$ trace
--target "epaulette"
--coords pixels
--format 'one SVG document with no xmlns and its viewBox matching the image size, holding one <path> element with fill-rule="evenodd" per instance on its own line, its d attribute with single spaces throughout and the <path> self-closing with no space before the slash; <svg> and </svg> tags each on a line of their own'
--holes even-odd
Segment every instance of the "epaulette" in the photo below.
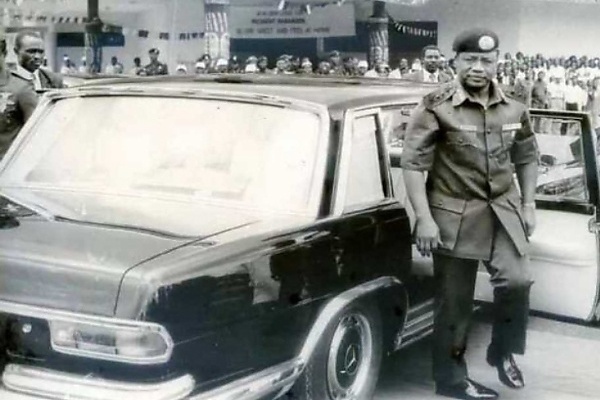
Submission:
<svg viewBox="0 0 600 400">
<path fill-rule="evenodd" d="M 444 84 L 440 87 L 434 91 L 428 94 L 424 97 L 423 102 L 426 108 L 430 109 L 435 107 L 440 104 L 449 99 L 456 93 L 457 88 L 455 82 L 453 81 Z"/>
</svg>

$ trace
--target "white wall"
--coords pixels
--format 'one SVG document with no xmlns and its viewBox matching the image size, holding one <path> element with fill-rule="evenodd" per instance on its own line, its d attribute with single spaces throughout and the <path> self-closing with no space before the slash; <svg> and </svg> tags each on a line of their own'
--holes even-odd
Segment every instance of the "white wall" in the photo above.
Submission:
<svg viewBox="0 0 600 400">
<path fill-rule="evenodd" d="M 430 0 L 427 4 L 420 6 L 407 6 L 388 4 L 387 8 L 390 15 L 399 20 L 414 21 L 423 20 L 438 21 L 438 44 L 444 53 L 451 54 L 451 42 L 457 34 L 464 29 L 477 26 L 486 27 L 495 31 L 500 37 L 500 51 L 513 53 L 520 51 L 529 54 L 541 53 L 548 56 L 588 55 L 600 56 L 600 4 L 586 4 L 556 0 L 552 1 L 534 0 Z M 371 14 L 372 4 L 356 1 L 358 19 L 364 20 Z"/>
<path fill-rule="evenodd" d="M 205 28 L 204 5 L 204 1 L 192 0 L 178 0 L 176 8 L 172 2 L 173 8 L 170 13 L 175 16 L 174 33 L 175 40 L 170 41 L 168 50 L 169 54 L 169 70 L 175 72 L 175 68 L 178 63 L 188 64 L 188 69 L 192 67 L 196 60 L 204 54 L 206 50 L 206 44 L 204 39 L 188 40 L 178 40 L 178 34 L 182 32 L 204 32 Z"/>
<path fill-rule="evenodd" d="M 568 4 L 553 2 L 523 1 L 522 8 L 522 28 L 520 34 L 519 48 L 525 53 L 534 54 L 539 52 L 549 56 L 564 56 L 577 55 L 600 56 L 600 4 Z"/>
<path fill-rule="evenodd" d="M 148 9 L 125 12 L 112 12 L 100 11 L 100 17 L 104 22 L 132 30 L 134 34 L 125 34 L 125 47 L 103 47 L 103 68 L 110 63 L 111 56 L 117 56 L 127 71 L 133 66 L 133 57 L 140 56 L 143 65 L 149 62 L 148 50 L 157 47 L 160 51 L 160 60 L 167 63 L 171 72 L 175 71 L 176 65 L 180 62 L 185 62 L 191 67 L 194 61 L 205 52 L 205 39 L 187 40 L 179 40 L 179 32 L 204 32 L 204 3 L 197 0 L 178 0 L 159 3 L 153 3 Z M 60 66 L 63 55 L 67 54 L 78 66 L 83 52 L 83 48 L 56 48 L 56 55 L 57 61 Z M 83 32 L 84 25 L 62 24 L 55 27 L 60 32 Z M 150 34 L 148 38 L 139 38 L 136 31 L 140 29 L 148 30 Z M 168 32 L 171 36 L 170 40 L 158 39 L 158 32 Z"/>
<path fill-rule="evenodd" d="M 140 38 L 129 36 L 125 36 L 125 45 L 122 47 L 103 47 L 103 69 L 109 64 L 111 56 L 116 56 L 124 66 L 126 71 L 133 66 L 133 57 L 140 56 L 143 49 L 141 47 Z M 105 23 L 127 27 L 134 27 L 139 26 L 139 15 L 136 13 L 120 13 L 115 12 L 111 13 L 102 13 L 101 17 Z M 59 70 L 62 63 L 63 56 L 66 54 L 77 66 L 81 66 L 81 58 L 84 54 L 84 48 L 80 47 L 58 47 L 56 50 L 56 70 Z M 84 32 L 85 28 L 83 24 L 55 24 L 54 29 L 58 32 Z"/>
</svg>

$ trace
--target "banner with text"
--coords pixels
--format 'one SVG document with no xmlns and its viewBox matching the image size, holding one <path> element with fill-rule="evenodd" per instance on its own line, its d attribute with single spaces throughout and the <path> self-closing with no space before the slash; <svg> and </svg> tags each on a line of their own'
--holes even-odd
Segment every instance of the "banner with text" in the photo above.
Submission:
<svg viewBox="0 0 600 400">
<path fill-rule="evenodd" d="M 287 9 L 279 10 L 275 8 L 255 7 L 243 7 L 231 6 L 229 22 L 231 38 L 241 39 L 302 38 L 355 36 L 355 24 L 354 5 L 350 3 L 340 5 L 331 5 L 323 7 L 313 8 L 310 13 L 299 7 L 291 7 Z"/>
</svg>

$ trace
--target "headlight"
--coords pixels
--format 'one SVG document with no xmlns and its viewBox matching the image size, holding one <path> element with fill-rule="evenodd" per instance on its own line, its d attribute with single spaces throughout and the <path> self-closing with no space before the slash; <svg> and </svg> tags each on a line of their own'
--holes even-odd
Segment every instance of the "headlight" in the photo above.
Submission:
<svg viewBox="0 0 600 400">
<path fill-rule="evenodd" d="M 50 320 L 49 324 L 51 336 L 51 343 L 53 350 L 61 353 L 119 362 L 138 364 L 155 364 L 167 362 L 171 356 L 173 345 L 172 340 L 166 330 L 161 325 L 131 321 L 114 322 L 65 320 Z"/>
</svg>

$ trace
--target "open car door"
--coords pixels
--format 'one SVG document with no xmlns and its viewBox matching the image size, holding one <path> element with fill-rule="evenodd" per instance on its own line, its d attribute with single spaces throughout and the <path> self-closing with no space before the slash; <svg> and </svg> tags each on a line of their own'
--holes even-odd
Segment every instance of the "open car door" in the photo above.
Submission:
<svg viewBox="0 0 600 400">
<path fill-rule="evenodd" d="M 540 153 L 536 194 L 536 213 L 537 227 L 530 239 L 531 274 L 534 281 L 530 298 L 532 310 L 589 321 L 596 318 L 600 282 L 598 232 L 600 224 L 600 217 L 597 212 L 599 201 L 597 147 L 595 134 L 591 127 L 589 116 L 585 113 L 548 110 L 531 110 L 532 125 L 537 139 Z M 493 294 L 486 269 L 480 269 L 476 289 L 476 299 L 490 301 Z"/>
</svg>

